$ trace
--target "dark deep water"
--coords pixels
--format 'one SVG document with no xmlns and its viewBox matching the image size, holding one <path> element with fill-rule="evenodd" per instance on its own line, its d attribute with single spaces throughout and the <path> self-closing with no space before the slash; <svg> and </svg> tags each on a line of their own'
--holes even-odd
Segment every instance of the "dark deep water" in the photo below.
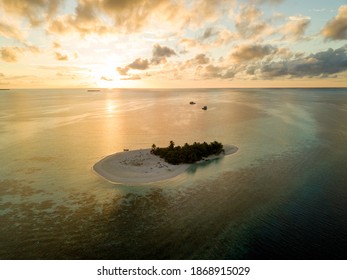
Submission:
<svg viewBox="0 0 347 280">
<path fill-rule="evenodd" d="M 195 89 L 190 90 L 105 90 L 93 93 L 82 90 L 13 90 L 0 93 L 0 259 L 347 259 L 347 89 Z M 139 186 L 113 185 L 104 181 L 91 172 L 91 166 L 103 156 L 128 148 L 133 149 L 167 145 L 171 139 L 177 144 L 198 141 L 218 141 L 239 146 L 237 154 L 206 164 L 193 165 L 187 172 L 167 181 Z M 201 110 L 202 105 L 208 105 L 208 111 Z M 197 102 L 196 106 L 188 105 L 191 100 Z"/>
</svg>

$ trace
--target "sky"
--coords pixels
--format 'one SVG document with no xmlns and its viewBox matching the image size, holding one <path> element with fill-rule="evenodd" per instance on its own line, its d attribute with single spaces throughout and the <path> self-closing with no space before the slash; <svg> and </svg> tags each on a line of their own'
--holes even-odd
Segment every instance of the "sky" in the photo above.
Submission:
<svg viewBox="0 0 347 280">
<path fill-rule="evenodd" d="M 82 88 L 86 87 L 109 88 L 150 88 L 233 87 L 347 87 L 347 0 L 194 0 L 0 0 L 0 88 Z"/>
</svg>

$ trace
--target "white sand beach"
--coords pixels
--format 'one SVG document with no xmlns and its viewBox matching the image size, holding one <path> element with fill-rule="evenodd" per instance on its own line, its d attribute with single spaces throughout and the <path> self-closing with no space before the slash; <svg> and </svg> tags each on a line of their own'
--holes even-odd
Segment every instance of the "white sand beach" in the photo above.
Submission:
<svg viewBox="0 0 347 280">
<path fill-rule="evenodd" d="M 112 183 L 127 184 L 143 184 L 160 181 L 172 178 L 184 172 L 192 164 L 185 164 L 173 165 L 166 162 L 159 157 L 150 153 L 150 149 L 139 149 L 141 150 L 136 150 L 116 153 L 108 156 L 102 159 L 93 166 L 93 171 L 106 180 Z M 238 147 L 231 145 L 224 145 L 225 153 L 217 156 L 211 156 L 207 159 L 214 159 L 235 153 L 238 149 Z"/>
</svg>

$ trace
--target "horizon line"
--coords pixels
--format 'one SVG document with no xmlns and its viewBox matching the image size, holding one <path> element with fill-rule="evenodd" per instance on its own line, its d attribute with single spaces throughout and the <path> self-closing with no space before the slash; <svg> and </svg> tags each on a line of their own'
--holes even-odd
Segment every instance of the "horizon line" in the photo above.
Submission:
<svg viewBox="0 0 347 280">
<path fill-rule="evenodd" d="M 133 90 L 157 90 L 180 89 L 184 90 L 201 89 L 347 89 L 347 86 L 318 86 L 314 87 L 310 86 L 298 86 L 276 87 L 267 86 L 265 87 L 255 87 L 249 86 L 251 87 L 111 87 L 113 88 L 105 87 L 45 87 L 39 88 L 41 87 L 25 88 L 0 88 L 1 91 L 20 90 L 55 90 L 82 89 L 111 90 L 128 90 L 126 89 Z"/>
</svg>

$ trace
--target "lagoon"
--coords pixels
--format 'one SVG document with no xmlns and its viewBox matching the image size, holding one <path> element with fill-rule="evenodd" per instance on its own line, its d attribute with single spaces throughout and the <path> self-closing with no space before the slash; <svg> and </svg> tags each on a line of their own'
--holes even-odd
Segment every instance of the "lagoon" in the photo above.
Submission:
<svg viewBox="0 0 347 280">
<path fill-rule="evenodd" d="M 345 171 L 347 164 L 347 89 L 170 89 L 164 90 L 118 89 L 89 92 L 85 89 L 13 90 L 0 93 L 0 247 L 0 259 L 346 259 L 347 245 L 347 175 Z M 116 185 L 105 181 L 92 172 L 92 166 L 105 156 L 127 149 L 134 150 L 148 148 L 154 143 L 164 147 L 171 139 L 177 144 L 218 141 L 224 143 L 231 143 L 239 148 L 236 154 L 210 162 L 195 164 L 178 176 L 164 181 L 145 185 Z M 193 106 L 188 103 L 192 100 L 198 103 Z M 209 110 L 200 110 L 206 104 Z"/>
</svg>

